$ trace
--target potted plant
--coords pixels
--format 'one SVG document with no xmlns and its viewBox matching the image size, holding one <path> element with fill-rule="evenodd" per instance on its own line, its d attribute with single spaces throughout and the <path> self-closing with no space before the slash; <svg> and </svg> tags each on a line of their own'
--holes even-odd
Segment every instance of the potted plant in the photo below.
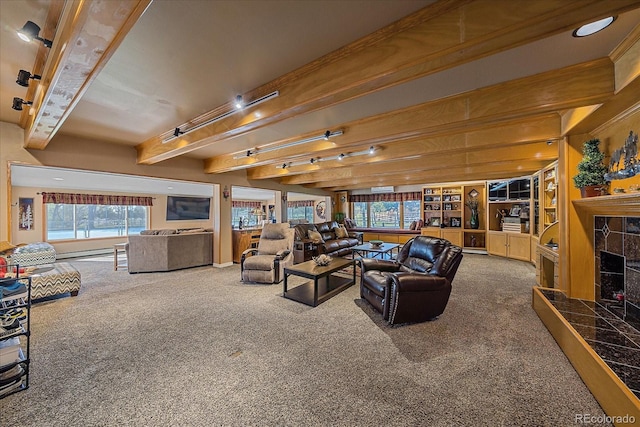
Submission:
<svg viewBox="0 0 640 427">
<path fill-rule="evenodd" d="M 606 190 L 607 182 L 604 177 L 608 170 L 603 162 L 605 155 L 600 151 L 599 147 L 600 139 L 592 139 L 583 143 L 583 159 L 577 164 L 578 173 L 573 178 L 575 187 L 581 189 L 581 197 L 592 197 L 602 195 Z"/>
</svg>

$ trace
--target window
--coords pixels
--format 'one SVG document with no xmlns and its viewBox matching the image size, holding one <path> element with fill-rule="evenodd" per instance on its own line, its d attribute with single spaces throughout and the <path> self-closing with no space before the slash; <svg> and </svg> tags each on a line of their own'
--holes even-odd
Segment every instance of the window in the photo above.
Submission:
<svg viewBox="0 0 640 427">
<path fill-rule="evenodd" d="M 354 202 L 352 211 L 353 213 L 353 218 L 358 227 L 368 227 L 368 202 Z"/>
<path fill-rule="evenodd" d="M 402 202 L 403 210 L 403 221 L 402 228 L 408 229 L 413 221 L 417 221 L 421 219 L 421 211 L 420 213 L 421 202 L 416 200 L 411 200 Z"/>
<path fill-rule="evenodd" d="M 314 216 L 313 218 L 314 210 L 313 206 L 300 206 L 296 207 L 287 207 L 287 216 L 288 220 L 306 220 L 310 223 L 314 223 Z"/>
<path fill-rule="evenodd" d="M 232 224 L 237 227 L 242 217 L 243 222 L 243 226 L 249 226 L 249 222 L 250 212 L 254 210 L 254 208 L 248 207 L 232 207 Z"/>
<path fill-rule="evenodd" d="M 46 219 L 47 241 L 115 237 L 133 234 L 137 234 L 148 226 L 148 207 L 131 205 L 127 206 L 123 205 L 68 204 L 60 203 L 45 203 L 46 213 Z"/>
<path fill-rule="evenodd" d="M 374 228 L 400 228 L 400 202 L 385 202 L 379 201 L 379 202 L 370 202 L 371 212 L 370 226 Z"/>
</svg>

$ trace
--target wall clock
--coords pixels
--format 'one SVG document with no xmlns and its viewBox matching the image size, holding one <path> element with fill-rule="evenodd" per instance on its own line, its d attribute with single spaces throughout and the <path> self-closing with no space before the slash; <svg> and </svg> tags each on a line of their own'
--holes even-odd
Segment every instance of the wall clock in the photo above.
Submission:
<svg viewBox="0 0 640 427">
<path fill-rule="evenodd" d="M 318 202 L 315 209 L 316 209 L 316 214 L 319 219 L 326 219 L 326 202 L 324 201 L 320 201 L 322 202 Z"/>
</svg>

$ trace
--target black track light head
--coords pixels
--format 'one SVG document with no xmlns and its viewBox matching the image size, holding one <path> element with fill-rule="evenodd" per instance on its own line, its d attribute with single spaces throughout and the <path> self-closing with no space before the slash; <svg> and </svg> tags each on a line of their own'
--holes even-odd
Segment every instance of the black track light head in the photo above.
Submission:
<svg viewBox="0 0 640 427">
<path fill-rule="evenodd" d="M 35 39 L 43 42 L 44 46 L 50 49 L 52 45 L 52 41 L 39 37 L 40 27 L 32 21 L 27 21 L 23 27 L 17 31 L 19 37 L 23 40 L 29 42 Z"/>
<path fill-rule="evenodd" d="M 29 71 L 25 70 L 20 70 L 17 77 L 16 83 L 21 86 L 26 87 L 30 86 L 29 85 L 29 79 L 41 80 L 41 76 L 37 75 L 32 75 Z"/>
<path fill-rule="evenodd" d="M 12 107 L 14 110 L 21 111 L 23 110 L 23 105 L 32 105 L 32 101 L 25 101 L 22 99 L 18 97 L 14 97 Z"/>
</svg>

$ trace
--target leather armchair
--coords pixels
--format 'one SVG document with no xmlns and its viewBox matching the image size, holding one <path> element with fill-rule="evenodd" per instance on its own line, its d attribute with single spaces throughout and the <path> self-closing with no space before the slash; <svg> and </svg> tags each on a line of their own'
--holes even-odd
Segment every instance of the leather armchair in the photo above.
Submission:
<svg viewBox="0 0 640 427">
<path fill-rule="evenodd" d="M 263 228 L 257 248 L 251 248 L 244 251 L 241 256 L 241 277 L 243 282 L 272 283 L 278 283 L 284 279 L 284 268 L 293 265 L 294 230 L 290 228 L 288 223 L 276 223 L 278 224 L 266 223 Z"/>
<path fill-rule="evenodd" d="M 417 236 L 405 244 L 395 260 L 386 260 L 365 258 L 361 259 L 361 282 L 360 289 L 361 297 L 368 301 L 391 324 L 411 322 L 421 322 L 434 319 L 443 313 L 452 290 L 451 283 L 463 258 L 462 249 L 446 240 L 427 236 Z"/>
</svg>

